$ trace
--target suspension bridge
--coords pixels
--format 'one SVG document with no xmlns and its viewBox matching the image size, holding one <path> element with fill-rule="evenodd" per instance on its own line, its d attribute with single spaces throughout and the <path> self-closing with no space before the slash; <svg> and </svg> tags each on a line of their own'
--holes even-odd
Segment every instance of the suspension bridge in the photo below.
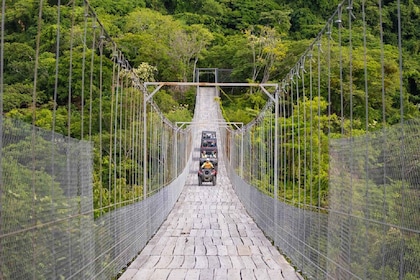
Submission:
<svg viewBox="0 0 420 280">
<path fill-rule="evenodd" d="M 382 279 L 420 279 L 419 160 L 420 127 L 417 107 L 408 101 L 403 32 L 406 13 L 401 13 L 401 2 L 396 2 L 395 46 L 388 45 L 383 37 L 382 2 L 343 1 L 283 78 L 271 84 L 223 83 L 216 68 L 211 82 L 200 82 L 200 72 L 191 83 L 143 81 L 108 33 L 87 1 L 74 1 L 64 6 L 41 2 L 36 8 L 36 27 L 25 29 L 18 13 L 9 13 L 11 4 L 3 0 L 0 59 L 0 106 L 2 110 L 0 132 L 0 279 Z M 267 99 L 255 119 L 246 124 L 231 122 L 220 106 L 222 97 L 231 88 L 262 93 Z M 217 131 L 219 164 L 218 184 L 199 186 L 197 176 L 201 130 Z M 162 90 L 182 94 L 191 90 L 196 96 L 193 121 L 172 122 L 165 116 L 155 102 Z M 23 38 L 13 41 L 8 30 L 22 27 L 22 33 L 35 40 L 32 49 L 22 47 Z M 377 38 L 366 32 L 367 23 L 377 26 Z M 18 100 L 26 110 L 10 110 Z M 21 80 L 16 81 L 11 78 L 10 72 L 17 73 Z M 366 18 L 366 11 L 375 11 L 374 16 Z M 54 28 L 43 29 L 53 20 Z M 50 42 L 46 50 L 43 41 Z M 71 26 L 66 30 L 63 21 Z M 378 48 L 369 48 L 374 42 Z"/>
</svg>

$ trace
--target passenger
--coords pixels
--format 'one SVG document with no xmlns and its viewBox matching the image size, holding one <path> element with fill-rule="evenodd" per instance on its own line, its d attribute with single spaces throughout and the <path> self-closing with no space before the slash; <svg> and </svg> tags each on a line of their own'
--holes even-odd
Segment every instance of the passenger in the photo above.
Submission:
<svg viewBox="0 0 420 280">
<path fill-rule="evenodd" d="M 209 169 L 213 169 L 214 167 L 212 163 L 208 157 L 205 162 L 202 164 L 201 168 Z"/>
</svg>

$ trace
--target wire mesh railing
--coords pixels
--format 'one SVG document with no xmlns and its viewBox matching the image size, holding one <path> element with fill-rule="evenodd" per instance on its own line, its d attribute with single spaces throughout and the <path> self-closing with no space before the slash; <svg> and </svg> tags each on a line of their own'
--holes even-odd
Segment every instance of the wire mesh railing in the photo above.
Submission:
<svg viewBox="0 0 420 280">
<path fill-rule="evenodd" d="M 408 99 L 409 78 L 404 71 L 409 48 L 404 48 L 404 25 L 396 24 L 410 21 L 409 14 L 405 13 L 408 4 L 394 3 L 393 12 L 399 18 L 393 18 L 395 25 L 393 40 L 384 37 L 384 29 L 390 32 L 381 3 L 362 1 L 343 1 L 316 38 L 281 82 L 281 89 L 267 105 L 257 119 L 240 129 L 228 129 L 221 134 L 225 147 L 228 172 L 237 194 L 257 223 L 306 278 L 314 279 L 419 279 L 420 241 L 418 212 L 419 208 L 418 147 L 420 142 L 418 107 Z"/>
<path fill-rule="evenodd" d="M 110 279 L 118 274 L 141 250 L 163 221 L 178 198 L 188 172 L 185 168 L 190 160 L 191 148 L 191 130 L 181 129 L 166 119 L 154 103 L 143 83 L 110 36 L 87 1 L 76 0 L 66 3 L 42 1 L 26 3 L 32 7 L 24 11 L 26 18 L 20 13 L 23 1 L 2 1 L 1 38 L 1 111 L 0 214 L 0 279 Z"/>
</svg>

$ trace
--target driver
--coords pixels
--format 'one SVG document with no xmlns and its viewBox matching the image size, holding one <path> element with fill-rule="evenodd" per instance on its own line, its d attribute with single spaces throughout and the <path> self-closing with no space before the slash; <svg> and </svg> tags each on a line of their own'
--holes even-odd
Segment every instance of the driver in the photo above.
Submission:
<svg viewBox="0 0 420 280">
<path fill-rule="evenodd" d="M 209 169 L 213 169 L 214 167 L 212 163 L 208 157 L 205 162 L 202 164 L 201 168 Z"/>
</svg>

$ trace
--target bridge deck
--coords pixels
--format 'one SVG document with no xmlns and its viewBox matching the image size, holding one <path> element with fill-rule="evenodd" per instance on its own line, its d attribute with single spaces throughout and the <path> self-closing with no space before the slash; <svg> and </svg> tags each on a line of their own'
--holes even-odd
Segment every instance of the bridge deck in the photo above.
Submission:
<svg viewBox="0 0 420 280">
<path fill-rule="evenodd" d="M 226 174 L 226 170 L 222 159 L 220 159 L 217 185 L 205 184 L 198 186 L 197 175 L 198 164 L 197 160 L 193 160 L 191 171 L 180 197 L 170 214 L 157 233 L 119 279 L 151 279 L 155 280 L 164 279 L 284 279 L 301 279 L 292 267 L 264 235 L 247 213 L 234 192 L 231 184 Z M 214 101 L 215 89 L 201 88 L 197 103 L 198 108 L 205 108 L 199 118 L 206 119 L 208 113 L 214 115 Z M 193 143 L 199 143 L 198 135 Z M 199 151 L 195 151 L 197 159 Z"/>
</svg>

